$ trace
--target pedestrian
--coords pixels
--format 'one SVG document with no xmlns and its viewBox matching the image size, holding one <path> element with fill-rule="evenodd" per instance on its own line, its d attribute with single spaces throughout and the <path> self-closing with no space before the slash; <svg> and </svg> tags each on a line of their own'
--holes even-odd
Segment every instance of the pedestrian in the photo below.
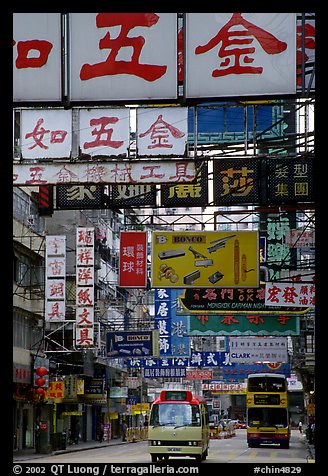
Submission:
<svg viewBox="0 0 328 476">
<path fill-rule="evenodd" d="M 314 421 L 311 425 L 311 435 L 312 439 L 311 443 L 314 444 L 315 442 L 315 423 Z"/>
<path fill-rule="evenodd" d="M 103 442 L 104 438 L 104 428 L 103 424 L 101 424 L 99 425 L 98 434 L 98 438 L 99 442 Z"/>
<path fill-rule="evenodd" d="M 80 424 L 77 420 L 75 427 L 74 434 L 74 443 L 77 444 L 78 444 L 80 436 L 81 426 L 80 428 Z"/>
<path fill-rule="evenodd" d="M 298 426 L 299 428 L 300 433 L 302 434 L 303 432 L 303 426 L 302 421 L 300 421 Z"/>
<path fill-rule="evenodd" d="M 122 425 L 122 441 L 127 441 L 127 437 L 126 439 L 127 433 L 127 425 L 125 421 L 126 420 L 123 420 Z"/>
</svg>

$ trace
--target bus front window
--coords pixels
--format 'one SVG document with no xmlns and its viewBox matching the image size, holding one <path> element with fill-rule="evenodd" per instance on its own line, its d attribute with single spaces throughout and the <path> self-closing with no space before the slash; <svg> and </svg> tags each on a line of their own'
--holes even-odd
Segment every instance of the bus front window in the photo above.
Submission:
<svg viewBox="0 0 328 476">
<path fill-rule="evenodd" d="M 286 428 L 288 425 L 288 420 L 287 409 L 281 409 L 277 408 L 269 409 L 250 408 L 248 411 L 248 426 L 259 427 L 267 427 Z"/>
<path fill-rule="evenodd" d="M 153 406 L 150 419 L 150 425 L 157 426 L 157 425 L 164 426 L 171 426 L 181 425 L 186 426 L 200 426 L 200 414 L 199 409 L 197 405 L 184 404 L 180 403 L 166 403 L 164 404 L 157 404 Z"/>
</svg>

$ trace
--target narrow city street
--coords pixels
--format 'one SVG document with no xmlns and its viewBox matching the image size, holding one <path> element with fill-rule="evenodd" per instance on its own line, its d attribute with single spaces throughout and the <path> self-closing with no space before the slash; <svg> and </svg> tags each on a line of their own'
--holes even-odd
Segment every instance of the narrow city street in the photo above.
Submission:
<svg viewBox="0 0 328 476">
<path fill-rule="evenodd" d="M 212 463 L 249 463 L 256 464 L 271 463 L 269 464 L 282 463 L 288 465 L 307 463 L 307 458 L 308 454 L 307 447 L 304 441 L 304 437 L 299 434 L 298 430 L 292 430 L 290 449 L 282 449 L 278 446 L 274 445 L 264 445 L 259 448 L 248 448 L 246 441 L 246 430 L 241 429 L 236 431 L 236 436 L 228 439 L 211 439 L 208 458 L 201 464 Z M 54 455 L 44 455 L 41 459 L 40 456 L 30 459 L 25 463 L 33 463 L 38 466 L 44 463 L 62 464 L 78 464 L 115 463 L 128 464 L 135 463 L 139 464 L 150 463 L 150 456 L 148 452 L 148 444 L 145 440 L 139 442 L 106 446 L 101 446 L 94 449 L 70 452 Z M 181 464 L 189 464 L 195 461 L 188 457 L 181 458 L 173 457 L 163 464 L 178 462 Z"/>
<path fill-rule="evenodd" d="M 13 39 L 12 158 L 12 250 L 3 248 L 3 255 L 12 254 L 13 286 L 2 294 L 12 296 L 12 337 L 4 361 L 12 362 L 11 413 L 7 439 L 14 459 L 10 474 L 92 475 L 190 472 L 209 472 L 209 464 L 220 464 L 221 473 L 230 476 L 223 464 L 242 463 L 249 474 L 293 473 L 305 476 L 317 462 L 314 443 L 325 439 L 320 436 L 320 407 L 316 405 L 316 353 L 320 354 L 317 338 L 325 335 L 317 325 L 325 320 L 316 306 L 316 282 L 321 282 L 316 265 L 316 203 L 318 192 L 315 129 L 316 13 L 164 12 L 71 12 L 66 8 L 61 12 L 16 12 L 12 15 Z"/>
</svg>

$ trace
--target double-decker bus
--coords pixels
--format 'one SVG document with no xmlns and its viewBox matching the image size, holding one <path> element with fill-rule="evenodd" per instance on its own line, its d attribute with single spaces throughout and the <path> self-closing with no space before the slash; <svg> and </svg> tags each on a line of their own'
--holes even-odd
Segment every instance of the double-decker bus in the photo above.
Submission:
<svg viewBox="0 0 328 476">
<path fill-rule="evenodd" d="M 262 444 L 278 444 L 283 448 L 289 448 L 290 434 L 287 391 L 287 380 L 284 374 L 257 373 L 259 374 L 250 374 L 247 379 L 246 398 L 247 432 L 247 442 L 249 447 L 256 447 Z"/>
<path fill-rule="evenodd" d="M 209 419 L 209 414 L 205 398 L 194 396 L 191 391 L 185 390 L 162 390 L 159 397 L 155 399 L 151 407 L 148 429 L 148 447 L 152 462 L 162 459 L 168 460 L 169 457 L 178 456 L 185 456 L 194 457 L 198 463 L 207 458 L 210 438 Z"/>
</svg>

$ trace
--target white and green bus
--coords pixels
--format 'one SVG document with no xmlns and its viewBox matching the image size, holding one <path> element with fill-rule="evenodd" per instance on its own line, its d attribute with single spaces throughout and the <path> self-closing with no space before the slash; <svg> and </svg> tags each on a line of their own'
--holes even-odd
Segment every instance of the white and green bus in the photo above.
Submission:
<svg viewBox="0 0 328 476">
<path fill-rule="evenodd" d="M 162 390 L 159 397 L 155 399 L 151 407 L 148 431 L 148 445 L 152 462 L 156 462 L 159 459 L 167 460 L 171 457 L 182 457 L 187 456 L 195 458 L 198 463 L 206 459 L 208 453 L 210 437 L 209 420 L 209 414 L 205 398 L 193 396 L 192 391 L 182 390 Z"/>
</svg>

